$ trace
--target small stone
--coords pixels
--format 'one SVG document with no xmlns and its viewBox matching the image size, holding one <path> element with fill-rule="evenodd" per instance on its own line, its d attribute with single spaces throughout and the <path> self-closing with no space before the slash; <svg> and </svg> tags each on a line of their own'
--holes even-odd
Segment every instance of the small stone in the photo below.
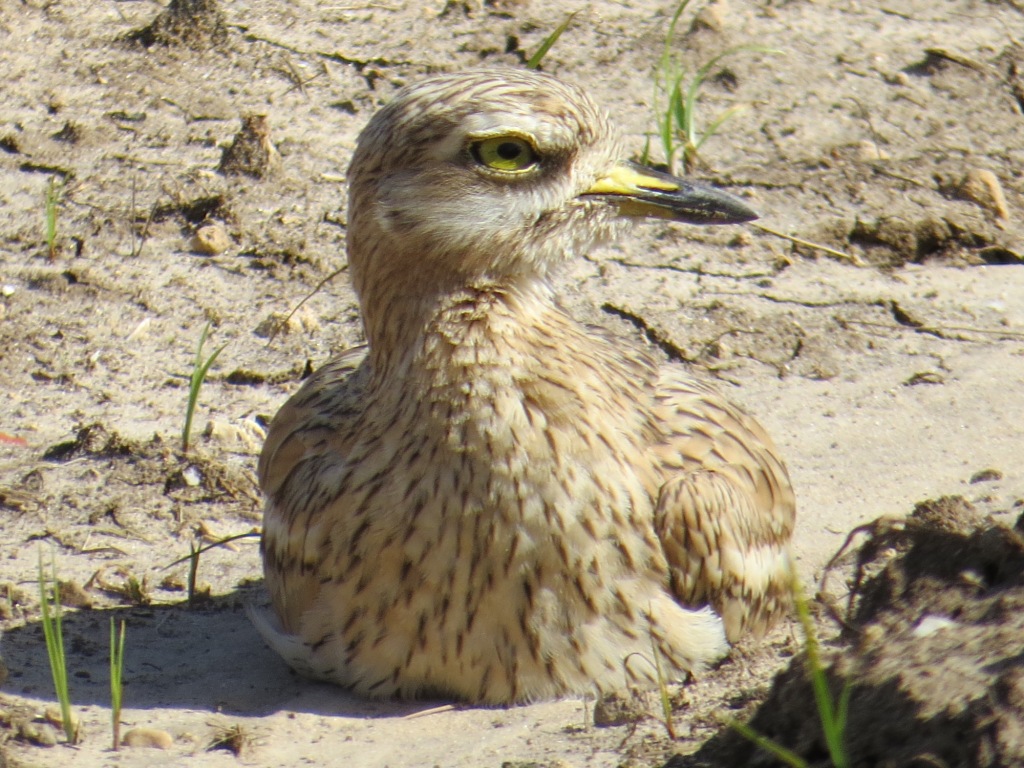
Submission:
<svg viewBox="0 0 1024 768">
<path fill-rule="evenodd" d="M 863 162 L 876 162 L 890 159 L 890 155 L 882 150 L 875 142 L 868 140 L 862 140 L 856 144 L 858 159 Z"/>
<path fill-rule="evenodd" d="M 166 750 L 171 748 L 174 743 L 174 737 L 166 731 L 160 729 L 144 727 L 129 729 L 122 738 L 122 745 L 130 747 L 152 748 Z"/>
<path fill-rule="evenodd" d="M 52 726 L 46 723 L 25 722 L 18 725 L 18 737 L 33 744 L 40 746 L 51 747 L 56 746 L 58 741 L 57 734 L 57 730 Z"/>
<path fill-rule="evenodd" d="M 1010 216 L 1004 192 L 998 178 L 993 172 L 983 169 L 970 169 L 963 178 L 957 190 L 959 196 L 976 204 L 992 213 L 999 219 L 1008 220 Z"/>
<path fill-rule="evenodd" d="M 62 731 L 64 730 L 61 710 L 55 706 L 51 706 L 44 710 L 43 718 L 53 729 Z M 74 732 L 78 732 L 80 725 L 80 720 L 72 711 L 71 718 L 71 724 Z"/>
<path fill-rule="evenodd" d="M 195 233 L 191 242 L 191 248 L 196 252 L 209 255 L 217 255 L 227 250 L 231 244 L 230 238 L 223 224 L 216 222 L 201 226 Z"/>
<path fill-rule="evenodd" d="M 647 714 L 647 710 L 642 701 L 636 695 L 623 691 L 609 693 L 598 700 L 595 704 L 593 714 L 593 722 L 596 727 L 611 727 L 640 722 Z"/>
<path fill-rule="evenodd" d="M 732 247 L 739 248 L 748 246 L 752 244 L 754 240 L 749 231 L 745 230 L 741 230 L 735 234 L 729 242 L 729 246 Z"/>
<path fill-rule="evenodd" d="M 912 632 L 914 637 L 921 638 L 928 637 L 942 630 L 953 628 L 957 626 L 956 622 L 947 617 L 934 615 L 925 615 L 914 628 Z"/>
<path fill-rule="evenodd" d="M 194 465 L 189 465 L 181 474 L 182 480 L 188 487 L 198 487 L 202 481 L 202 473 L 200 469 Z"/>
<path fill-rule="evenodd" d="M 208 440 L 217 443 L 228 451 L 253 455 L 258 454 L 266 437 L 266 433 L 255 420 L 245 419 L 235 424 L 217 420 L 212 420 L 208 422 L 204 431 L 204 435 Z"/>
<path fill-rule="evenodd" d="M 706 6 L 697 14 L 692 23 L 691 28 L 693 31 L 704 29 L 714 32 L 721 32 L 724 28 L 726 19 L 729 13 L 729 9 L 725 0 L 718 0 L 710 3 Z"/>
<path fill-rule="evenodd" d="M 63 90 L 53 90 L 46 95 L 46 103 L 47 109 L 51 114 L 55 114 L 65 108 L 68 102 L 67 95 Z"/>
<path fill-rule="evenodd" d="M 143 338 L 147 335 L 152 324 L 152 319 L 148 317 L 143 319 L 127 337 L 127 341 L 132 342 Z"/>
<path fill-rule="evenodd" d="M 269 338 L 276 335 L 285 335 L 301 331 L 312 334 L 319 330 L 320 325 L 316 318 L 310 313 L 302 309 L 294 313 L 273 312 L 256 326 L 253 333 L 262 338 Z"/>
</svg>

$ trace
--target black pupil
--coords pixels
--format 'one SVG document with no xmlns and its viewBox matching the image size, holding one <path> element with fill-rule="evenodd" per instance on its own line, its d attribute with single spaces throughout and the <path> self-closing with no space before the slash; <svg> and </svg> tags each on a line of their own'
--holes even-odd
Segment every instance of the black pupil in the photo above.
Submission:
<svg viewBox="0 0 1024 768">
<path fill-rule="evenodd" d="M 520 145 L 512 142 L 504 142 L 497 147 L 497 153 L 503 160 L 513 160 L 519 157 L 522 153 L 522 149 Z"/>
</svg>

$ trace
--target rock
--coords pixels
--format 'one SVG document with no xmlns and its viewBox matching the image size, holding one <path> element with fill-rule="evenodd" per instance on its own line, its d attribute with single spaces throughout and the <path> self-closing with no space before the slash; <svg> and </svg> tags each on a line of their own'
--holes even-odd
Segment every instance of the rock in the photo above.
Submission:
<svg viewBox="0 0 1024 768">
<path fill-rule="evenodd" d="M 612 727 L 638 722 L 647 716 L 647 710 L 642 701 L 634 694 L 624 691 L 620 692 L 616 691 L 603 696 L 595 703 L 593 713 L 593 722 L 596 727 Z"/>
<path fill-rule="evenodd" d="M 58 741 L 57 730 L 52 726 L 46 723 L 25 722 L 18 725 L 18 737 L 38 746 L 52 747 L 56 745 Z"/>
<path fill-rule="evenodd" d="M 48 725 L 55 731 L 64 732 L 64 727 L 61 710 L 56 706 L 50 706 L 45 709 L 43 717 Z M 70 715 L 73 733 L 79 733 L 80 725 L 80 720 L 72 711 Z"/>
<path fill-rule="evenodd" d="M 960 197 L 970 201 L 991 212 L 999 219 L 1006 220 L 1010 218 L 1008 205 L 999 179 L 993 172 L 983 169 L 971 169 L 965 174 L 956 191 Z"/>
<path fill-rule="evenodd" d="M 130 747 L 152 748 L 166 750 L 171 748 L 175 742 L 172 735 L 166 731 L 160 729 L 145 727 L 129 729 L 122 738 L 122 745 Z"/>
<path fill-rule="evenodd" d="M 208 255 L 217 255 L 227 250 L 231 244 L 230 238 L 223 224 L 216 222 L 201 226 L 193 236 L 191 243 L 192 251 Z"/>
<path fill-rule="evenodd" d="M 254 455 L 258 454 L 266 437 L 266 432 L 253 420 L 247 418 L 235 423 L 213 420 L 208 422 L 203 434 L 209 440 L 218 444 L 229 451 Z"/>
<path fill-rule="evenodd" d="M 269 338 L 276 335 L 284 335 L 300 331 L 308 333 L 314 333 L 320 328 L 319 323 L 313 315 L 303 308 L 294 313 L 273 312 L 268 316 L 254 329 L 254 333 L 261 338 Z"/>
<path fill-rule="evenodd" d="M 883 151 L 875 142 L 868 140 L 862 140 L 856 144 L 858 159 L 864 162 L 876 162 L 890 159 L 889 153 Z"/>
<path fill-rule="evenodd" d="M 729 8 L 725 0 L 718 0 L 710 3 L 699 12 L 694 19 L 691 25 L 691 31 L 695 31 L 705 29 L 714 32 L 721 32 L 725 26 L 725 20 L 729 13 Z"/>
</svg>

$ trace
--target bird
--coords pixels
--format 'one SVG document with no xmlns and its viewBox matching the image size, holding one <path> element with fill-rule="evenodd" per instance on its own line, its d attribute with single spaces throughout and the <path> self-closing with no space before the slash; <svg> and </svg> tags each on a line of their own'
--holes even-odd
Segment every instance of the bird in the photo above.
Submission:
<svg viewBox="0 0 1024 768">
<path fill-rule="evenodd" d="M 742 223 L 757 215 L 736 196 L 631 162 L 614 122 L 581 88 L 536 70 L 477 69 L 429 76 L 404 87 L 370 119 L 358 138 L 348 173 L 347 257 L 367 341 L 314 371 L 271 421 L 257 470 L 265 504 L 261 548 L 269 605 L 252 616 L 265 641 L 297 671 L 369 698 L 444 699 L 491 707 L 608 692 L 665 679 L 684 680 L 722 657 L 744 633 L 761 634 L 788 609 L 795 506 L 793 489 L 779 452 L 761 424 L 681 366 L 658 359 L 648 347 L 574 319 L 557 298 L 558 267 L 623 233 L 636 219 L 656 218 L 693 224 Z"/>
</svg>

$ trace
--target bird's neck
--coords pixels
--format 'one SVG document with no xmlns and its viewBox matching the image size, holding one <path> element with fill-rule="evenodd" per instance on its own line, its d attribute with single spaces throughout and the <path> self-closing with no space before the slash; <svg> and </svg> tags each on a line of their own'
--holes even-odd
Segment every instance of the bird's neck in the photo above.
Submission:
<svg viewBox="0 0 1024 768">
<path fill-rule="evenodd" d="M 637 449 L 633 441 L 650 429 L 646 416 L 657 369 L 643 351 L 612 343 L 610 339 L 576 321 L 559 307 L 548 284 L 542 282 L 519 285 L 481 283 L 443 294 L 430 304 L 409 303 L 383 319 L 371 313 L 366 319 L 369 338 L 369 400 L 388 414 L 405 413 L 410 420 L 404 427 L 460 452 L 477 447 L 483 457 L 503 444 L 542 456 L 557 443 L 559 451 L 569 454 L 593 451 L 584 424 L 599 430 L 610 452 Z"/>
<path fill-rule="evenodd" d="M 522 356 L 517 351 L 528 346 L 555 326 L 565 329 L 579 326 L 559 308 L 549 285 L 542 280 L 498 281 L 480 279 L 458 286 L 432 291 L 408 283 L 408 290 L 363 298 L 363 318 L 375 379 L 413 376 L 422 381 L 428 373 L 440 373 L 439 368 L 487 364 L 489 359 L 510 362 Z"/>
</svg>

